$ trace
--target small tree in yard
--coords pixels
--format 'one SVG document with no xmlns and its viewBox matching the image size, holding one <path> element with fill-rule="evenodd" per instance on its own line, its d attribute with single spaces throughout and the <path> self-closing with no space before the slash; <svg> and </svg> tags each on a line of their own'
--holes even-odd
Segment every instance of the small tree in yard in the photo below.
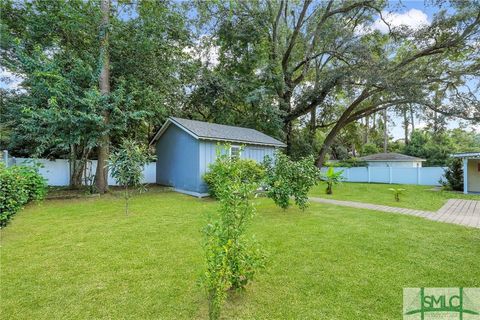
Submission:
<svg viewBox="0 0 480 320">
<path fill-rule="evenodd" d="M 341 182 L 343 178 L 342 179 L 343 170 L 335 172 L 334 168 L 330 166 L 322 179 L 327 182 L 326 194 L 333 194 L 333 185 L 335 185 Z"/>
<path fill-rule="evenodd" d="M 319 182 L 320 178 L 320 170 L 315 166 L 313 157 L 307 157 L 303 158 L 298 161 L 293 161 L 286 155 L 278 151 L 275 155 L 274 163 L 271 158 L 267 156 L 264 161 L 266 169 L 266 174 L 265 185 L 268 197 L 274 200 L 274 202 L 284 210 L 290 206 L 290 198 L 293 197 L 296 204 L 303 210 L 308 207 L 308 193 L 311 188 Z"/>
<path fill-rule="evenodd" d="M 204 230 L 206 240 L 204 245 L 206 258 L 206 268 L 202 278 L 206 291 L 209 304 L 209 319 L 219 319 L 222 305 L 227 296 L 228 290 L 235 290 L 242 289 L 252 280 L 258 269 L 264 266 L 264 256 L 254 239 L 248 239 L 245 234 L 248 224 L 254 215 L 255 211 L 252 200 L 260 183 L 260 179 L 253 179 L 245 174 L 251 171 L 251 163 L 242 159 L 232 158 L 228 155 L 217 153 L 217 160 L 211 167 L 211 171 L 215 171 L 210 182 L 214 184 L 215 194 L 220 203 L 218 214 L 210 216 L 210 221 Z"/>
<path fill-rule="evenodd" d="M 109 166 L 112 177 L 116 180 L 118 184 L 124 188 L 125 208 L 125 214 L 128 214 L 128 202 L 130 197 L 129 188 L 136 188 L 142 191 L 143 185 L 141 182 L 143 178 L 143 167 L 148 163 L 154 160 L 156 158 L 148 153 L 147 147 L 138 144 L 132 140 L 124 139 L 119 148 L 112 153 L 110 157 Z"/>
<path fill-rule="evenodd" d="M 449 161 L 447 169 L 445 171 L 445 175 L 446 181 L 441 181 L 443 185 L 451 190 L 459 191 L 463 191 L 464 185 L 464 180 L 463 164 L 461 158 L 455 158 Z"/>
</svg>

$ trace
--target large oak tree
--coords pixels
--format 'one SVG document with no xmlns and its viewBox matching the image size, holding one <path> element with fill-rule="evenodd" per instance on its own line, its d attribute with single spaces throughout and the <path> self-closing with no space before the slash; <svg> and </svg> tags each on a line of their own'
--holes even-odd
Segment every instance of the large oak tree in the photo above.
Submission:
<svg viewBox="0 0 480 320">
<path fill-rule="evenodd" d="M 238 83 L 237 88 L 246 88 L 248 83 L 256 82 L 268 95 L 262 96 L 269 99 L 270 107 L 276 110 L 282 124 L 287 145 L 291 147 L 293 125 L 301 119 L 310 117 L 311 137 L 318 128 L 327 128 L 328 132 L 317 157 L 317 164 L 321 165 L 336 136 L 348 124 L 386 109 L 410 104 L 469 119 L 478 119 L 480 111 L 476 95 L 467 89 L 469 76 L 478 76 L 480 6 L 478 2 L 451 2 L 441 9 L 442 2 L 437 2 L 440 10 L 429 24 L 415 30 L 405 27 L 390 28 L 390 32 L 384 33 L 372 28 L 375 21 L 383 19 L 388 26 L 388 21 L 384 16 L 387 9 L 384 1 L 296 1 L 281 0 L 273 2 L 267 1 L 199 3 L 200 10 L 207 18 L 206 28 L 210 33 L 213 45 L 219 48 L 220 58 L 216 69 L 218 74 L 233 74 L 229 78 Z"/>
</svg>

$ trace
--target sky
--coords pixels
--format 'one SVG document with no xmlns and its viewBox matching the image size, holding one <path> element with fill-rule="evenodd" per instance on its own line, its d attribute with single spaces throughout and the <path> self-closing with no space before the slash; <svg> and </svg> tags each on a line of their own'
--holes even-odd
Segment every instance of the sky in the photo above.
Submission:
<svg viewBox="0 0 480 320">
<path fill-rule="evenodd" d="M 431 23 L 433 16 L 440 8 L 431 6 L 428 1 L 419 0 L 417 1 L 390 1 L 388 6 L 382 14 L 385 20 L 387 20 L 392 26 L 407 25 L 414 28 L 423 25 Z M 18 89 L 22 79 L 14 75 L 0 65 L 0 88 Z M 403 138 L 404 131 L 401 125 L 403 121 L 390 111 L 389 118 L 391 119 L 390 128 L 390 134 L 394 140 Z M 388 31 L 387 26 L 379 19 L 374 23 L 374 28 L 384 32 Z M 450 128 L 457 127 L 463 123 L 457 120 L 451 120 L 448 126 Z M 415 128 L 422 128 L 426 124 L 420 119 L 416 119 Z M 480 132 L 480 126 L 466 126 L 468 127 Z"/>
<path fill-rule="evenodd" d="M 429 1 L 417 0 L 419 1 L 390 1 L 387 10 L 392 10 L 389 12 L 384 12 L 384 17 L 392 26 L 407 25 L 411 27 L 418 27 L 422 25 L 431 23 L 434 14 L 439 11 L 439 8 L 429 4 Z M 404 138 L 404 130 L 402 126 L 402 119 L 391 112 L 389 113 L 390 125 L 390 134 L 395 140 Z M 451 129 L 459 127 L 464 127 L 469 130 L 471 129 L 480 132 L 480 125 L 473 125 L 468 122 L 459 120 L 450 120 L 447 127 Z M 386 32 L 388 31 L 387 26 L 380 20 L 375 21 L 375 27 L 381 31 Z M 421 128 L 426 126 L 425 122 L 420 119 L 416 119 L 415 128 Z M 448 10 L 448 7 L 443 8 Z"/>
</svg>

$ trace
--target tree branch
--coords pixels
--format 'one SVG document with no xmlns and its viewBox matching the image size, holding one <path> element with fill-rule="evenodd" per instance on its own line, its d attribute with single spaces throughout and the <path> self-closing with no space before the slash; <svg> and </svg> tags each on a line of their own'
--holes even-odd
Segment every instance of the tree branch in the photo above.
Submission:
<svg viewBox="0 0 480 320">
<path fill-rule="evenodd" d="M 305 17 L 306 12 L 312 0 L 305 0 L 300 14 L 289 42 L 288 46 L 283 56 L 282 61 L 282 68 L 285 73 L 287 70 L 288 65 L 288 61 L 290 57 L 291 52 L 295 44 L 296 40 L 297 37 L 299 33 Z"/>
</svg>

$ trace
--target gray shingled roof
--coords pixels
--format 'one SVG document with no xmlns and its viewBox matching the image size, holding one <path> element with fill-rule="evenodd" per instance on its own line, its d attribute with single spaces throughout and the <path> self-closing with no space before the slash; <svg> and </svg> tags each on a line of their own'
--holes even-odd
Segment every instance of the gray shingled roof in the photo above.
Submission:
<svg viewBox="0 0 480 320">
<path fill-rule="evenodd" d="M 425 161 L 427 160 L 416 157 L 406 155 L 397 153 L 376 153 L 378 154 L 367 155 L 369 156 L 360 157 L 359 160 L 368 161 Z"/>
<path fill-rule="evenodd" d="M 252 144 L 267 145 L 281 147 L 287 146 L 282 142 L 254 129 L 232 126 L 218 124 L 199 121 L 174 117 L 170 117 L 169 121 L 177 125 L 195 136 L 196 138 L 201 139 L 232 142 Z M 154 141 L 159 138 L 165 129 L 162 127 L 154 138 Z"/>
<path fill-rule="evenodd" d="M 480 156 L 480 152 L 463 152 L 465 153 L 460 153 L 452 154 L 453 157 L 458 158 L 479 158 Z"/>
</svg>

